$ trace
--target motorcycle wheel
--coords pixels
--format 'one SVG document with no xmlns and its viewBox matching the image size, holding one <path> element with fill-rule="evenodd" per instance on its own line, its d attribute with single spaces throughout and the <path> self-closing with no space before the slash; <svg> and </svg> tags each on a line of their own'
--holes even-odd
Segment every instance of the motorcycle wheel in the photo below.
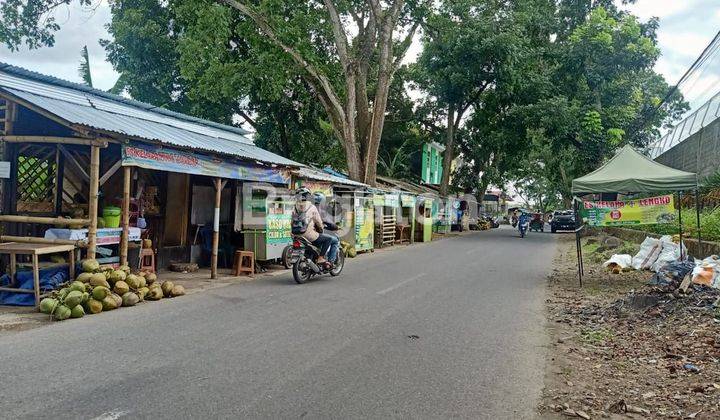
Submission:
<svg viewBox="0 0 720 420">
<path fill-rule="evenodd" d="M 288 269 L 292 268 L 293 265 L 292 256 L 293 249 L 292 245 L 287 245 L 284 249 L 282 255 L 282 263 L 285 268 Z"/>
<path fill-rule="evenodd" d="M 341 250 L 340 249 L 336 260 L 335 265 L 331 271 L 330 272 L 331 276 L 339 276 L 342 271 L 344 267 L 345 259 L 345 255 L 343 251 Z"/>
<path fill-rule="evenodd" d="M 311 278 L 312 274 L 305 261 L 305 258 L 300 257 L 294 263 L 292 267 L 293 277 L 296 283 L 300 284 L 304 284 Z"/>
</svg>

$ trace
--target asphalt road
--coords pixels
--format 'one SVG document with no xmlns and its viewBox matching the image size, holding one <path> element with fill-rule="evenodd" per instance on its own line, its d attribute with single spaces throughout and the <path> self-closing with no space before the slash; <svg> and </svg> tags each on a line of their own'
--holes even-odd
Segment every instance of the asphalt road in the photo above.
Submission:
<svg viewBox="0 0 720 420">
<path fill-rule="evenodd" d="M 186 418 L 190 417 L 297 418 L 533 418 L 542 385 L 545 341 L 543 307 L 544 283 L 555 248 L 554 235 L 535 233 L 522 240 L 513 229 L 504 228 L 361 256 L 347 261 L 346 271 L 338 278 L 322 277 L 302 286 L 293 284 L 290 273 L 151 304 L 86 317 L 0 337 L 0 417 L 5 418 Z"/>
</svg>

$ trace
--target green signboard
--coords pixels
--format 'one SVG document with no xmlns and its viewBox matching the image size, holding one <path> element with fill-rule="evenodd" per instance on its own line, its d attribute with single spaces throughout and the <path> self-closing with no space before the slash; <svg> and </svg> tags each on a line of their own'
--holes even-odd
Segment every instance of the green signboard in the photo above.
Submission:
<svg viewBox="0 0 720 420">
<path fill-rule="evenodd" d="M 403 207 L 413 207 L 415 204 L 415 197 L 414 197 L 410 195 L 401 195 L 400 198 L 401 203 Z"/>
<path fill-rule="evenodd" d="M 280 212 L 282 213 L 268 214 L 266 218 L 266 236 L 268 245 L 281 244 L 286 244 L 291 242 L 291 214 L 287 212 Z"/>
<path fill-rule="evenodd" d="M 400 203 L 398 194 L 386 194 L 385 197 L 385 206 L 392 207 L 399 207 L 399 203 Z"/>
<path fill-rule="evenodd" d="M 354 219 L 355 225 L 355 248 L 359 251 L 372 249 L 374 245 L 374 212 L 372 207 L 356 207 Z"/>
</svg>

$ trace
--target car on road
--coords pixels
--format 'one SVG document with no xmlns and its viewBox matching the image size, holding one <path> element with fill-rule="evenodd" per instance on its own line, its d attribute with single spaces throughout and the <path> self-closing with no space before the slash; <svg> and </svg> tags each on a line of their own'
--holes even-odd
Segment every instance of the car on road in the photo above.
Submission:
<svg viewBox="0 0 720 420">
<path fill-rule="evenodd" d="M 557 210 L 553 212 L 552 220 L 550 222 L 551 232 L 555 233 L 559 230 L 574 230 L 576 225 L 574 213 L 572 210 Z"/>
</svg>

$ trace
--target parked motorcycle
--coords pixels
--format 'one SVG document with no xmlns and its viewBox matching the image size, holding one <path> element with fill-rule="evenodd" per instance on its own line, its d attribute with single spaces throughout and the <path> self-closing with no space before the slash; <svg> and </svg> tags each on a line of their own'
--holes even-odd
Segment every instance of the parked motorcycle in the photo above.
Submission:
<svg viewBox="0 0 720 420">
<path fill-rule="evenodd" d="M 320 249 L 302 236 L 294 236 L 292 246 L 294 255 L 298 255 L 292 266 L 294 280 L 299 284 L 303 284 L 316 275 L 330 274 L 332 276 L 339 276 L 343 269 L 345 260 L 345 255 L 342 249 L 338 250 L 337 258 L 332 267 L 328 269 L 325 264 L 318 264 L 317 259 L 320 255 Z"/>
</svg>

